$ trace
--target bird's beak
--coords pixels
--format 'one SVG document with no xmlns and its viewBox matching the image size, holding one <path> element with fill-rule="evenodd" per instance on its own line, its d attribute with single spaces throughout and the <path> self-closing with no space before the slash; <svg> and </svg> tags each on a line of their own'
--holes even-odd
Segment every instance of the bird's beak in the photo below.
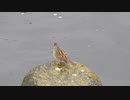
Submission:
<svg viewBox="0 0 130 100">
<path fill-rule="evenodd" d="M 57 43 L 54 43 L 54 46 L 57 46 Z"/>
</svg>

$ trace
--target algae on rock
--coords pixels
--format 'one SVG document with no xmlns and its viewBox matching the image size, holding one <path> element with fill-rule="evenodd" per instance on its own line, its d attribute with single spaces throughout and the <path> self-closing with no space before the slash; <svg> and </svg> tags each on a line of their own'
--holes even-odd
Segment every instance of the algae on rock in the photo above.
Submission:
<svg viewBox="0 0 130 100">
<path fill-rule="evenodd" d="M 75 66 L 65 65 L 61 65 L 57 63 L 59 62 L 55 61 L 51 61 L 51 62 L 44 64 L 41 65 L 36 67 L 29 72 L 27 74 L 24 78 L 22 83 L 21 86 L 102 86 L 102 84 L 99 78 L 91 69 L 84 65 L 79 63 L 75 62 L 76 64 Z"/>
</svg>

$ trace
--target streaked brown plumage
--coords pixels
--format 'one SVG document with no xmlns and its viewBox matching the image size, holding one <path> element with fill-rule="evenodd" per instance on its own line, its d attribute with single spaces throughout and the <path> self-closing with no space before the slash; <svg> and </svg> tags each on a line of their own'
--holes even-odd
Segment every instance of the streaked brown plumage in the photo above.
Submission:
<svg viewBox="0 0 130 100">
<path fill-rule="evenodd" d="M 60 48 L 57 43 L 54 43 L 53 51 L 53 55 L 57 61 L 58 60 L 60 62 L 64 62 L 68 64 L 75 65 L 75 63 L 70 60 L 70 59 L 63 49 Z"/>
</svg>

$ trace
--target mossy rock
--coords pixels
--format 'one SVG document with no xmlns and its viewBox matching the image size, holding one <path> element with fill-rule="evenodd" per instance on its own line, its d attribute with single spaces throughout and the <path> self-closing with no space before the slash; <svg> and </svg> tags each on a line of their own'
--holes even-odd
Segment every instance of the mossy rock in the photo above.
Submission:
<svg viewBox="0 0 130 100">
<path fill-rule="evenodd" d="M 84 65 L 76 62 L 75 61 L 76 65 L 72 66 L 68 65 L 58 64 L 58 62 L 57 61 L 54 61 L 44 64 L 41 65 L 36 67 L 29 72 L 27 74 L 24 78 L 22 83 L 21 86 L 102 86 L 102 84 L 99 78 L 91 69 Z"/>
</svg>

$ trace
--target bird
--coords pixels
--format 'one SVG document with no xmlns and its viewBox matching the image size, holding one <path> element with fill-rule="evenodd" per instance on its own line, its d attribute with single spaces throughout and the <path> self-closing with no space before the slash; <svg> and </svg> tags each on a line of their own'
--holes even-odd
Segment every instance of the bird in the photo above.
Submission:
<svg viewBox="0 0 130 100">
<path fill-rule="evenodd" d="M 64 63 L 72 65 L 77 65 L 73 62 L 72 62 L 67 54 L 63 49 L 59 47 L 58 43 L 55 42 L 53 48 L 53 55 L 56 60 L 61 63 L 63 62 Z"/>
</svg>

